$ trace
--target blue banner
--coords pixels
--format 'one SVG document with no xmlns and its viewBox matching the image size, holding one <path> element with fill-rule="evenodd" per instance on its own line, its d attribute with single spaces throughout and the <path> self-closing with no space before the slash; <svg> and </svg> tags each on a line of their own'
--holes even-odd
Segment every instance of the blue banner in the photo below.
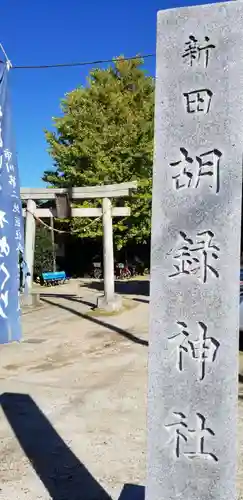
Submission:
<svg viewBox="0 0 243 500">
<path fill-rule="evenodd" d="M 0 64 L 0 344 L 16 341 L 21 339 L 21 325 L 19 295 L 19 281 L 20 277 L 19 266 L 19 260 L 20 252 L 23 252 L 23 225 L 22 208 L 20 196 L 20 190 L 16 152 L 13 134 L 11 116 L 11 109 L 8 82 L 9 70 L 5 64 Z"/>
</svg>

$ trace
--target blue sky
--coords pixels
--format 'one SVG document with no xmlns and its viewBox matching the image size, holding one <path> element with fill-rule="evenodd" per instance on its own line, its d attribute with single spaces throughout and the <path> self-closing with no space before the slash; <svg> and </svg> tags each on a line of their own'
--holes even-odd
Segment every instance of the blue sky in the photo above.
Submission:
<svg viewBox="0 0 243 500">
<path fill-rule="evenodd" d="M 40 1 L 22 0 L 1 0 L 0 40 L 14 65 L 30 65 L 108 59 L 121 54 L 131 56 L 140 53 L 148 53 L 155 52 L 156 32 L 156 11 L 166 8 L 185 5 L 185 0 L 124 0 L 120 1 L 110 0 L 44 0 Z M 41 177 L 44 170 L 50 168 L 52 164 L 51 159 L 46 151 L 46 145 L 43 130 L 51 127 L 51 118 L 60 113 L 59 102 L 63 94 L 84 83 L 90 67 L 78 68 L 71 68 L 36 70 L 11 70 L 10 77 L 13 117 L 19 163 L 21 186 L 28 187 L 38 187 L 42 185 Z M 148 59 L 145 66 L 151 75 L 155 73 L 155 59 Z M 189 0 L 186 4 L 200 3 Z"/>
</svg>

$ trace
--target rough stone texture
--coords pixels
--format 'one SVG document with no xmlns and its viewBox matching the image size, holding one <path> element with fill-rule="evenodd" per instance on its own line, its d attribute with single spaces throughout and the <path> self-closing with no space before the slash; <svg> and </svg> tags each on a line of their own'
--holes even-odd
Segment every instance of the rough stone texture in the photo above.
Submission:
<svg viewBox="0 0 243 500">
<path fill-rule="evenodd" d="M 98 308 L 107 312 L 112 312 L 119 311 L 122 307 L 122 297 L 116 294 L 114 294 L 113 299 L 109 301 L 108 302 L 105 296 L 101 296 L 97 298 L 97 306 Z"/>
<path fill-rule="evenodd" d="M 26 307 L 37 307 L 41 305 L 40 298 L 40 294 L 35 292 L 31 292 L 33 293 L 27 294 L 22 293 L 20 296 L 20 304 L 21 308 Z"/>
<path fill-rule="evenodd" d="M 148 477 L 147 500 L 236 500 L 236 478 L 237 359 L 238 343 L 240 226 L 243 119 L 243 37 L 243 5 L 240 1 L 159 12 L 158 18 L 157 75 L 156 89 L 155 156 L 153 199 L 151 309 L 149 378 L 148 445 Z M 195 51 L 191 66 L 188 56 L 183 57 L 190 36 L 194 36 L 201 48 L 212 43 L 208 61 L 206 50 Z"/>
</svg>

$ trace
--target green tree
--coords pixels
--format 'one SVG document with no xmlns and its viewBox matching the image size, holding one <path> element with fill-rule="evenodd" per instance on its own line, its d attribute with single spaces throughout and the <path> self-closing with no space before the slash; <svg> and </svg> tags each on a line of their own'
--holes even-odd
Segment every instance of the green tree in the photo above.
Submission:
<svg viewBox="0 0 243 500">
<path fill-rule="evenodd" d="M 138 180 L 138 190 L 131 195 L 128 200 L 114 200 L 114 204 L 122 203 L 131 207 L 131 216 L 122 220 L 116 219 L 114 226 L 114 233 L 116 245 L 119 249 L 130 240 L 141 242 L 148 239 L 150 234 L 151 204 L 151 184 L 153 157 L 154 80 L 148 76 L 142 67 L 143 59 L 127 60 L 120 56 L 108 69 L 95 69 L 90 72 L 87 87 L 80 87 L 65 95 L 61 102 L 62 116 L 54 119 L 55 132 L 45 131 L 49 152 L 54 162 L 54 171 L 44 171 L 43 180 L 53 187 L 87 186 L 117 183 Z M 101 221 L 94 222 L 90 219 L 73 219 L 70 231 L 81 237 L 95 237 L 102 234 Z M 96 200 L 91 202 L 87 201 L 80 206 L 99 206 L 102 200 Z"/>
<path fill-rule="evenodd" d="M 38 276 L 43 272 L 48 272 L 52 271 L 53 263 L 53 253 L 51 235 L 50 231 L 42 225 L 37 225 L 36 230 L 35 246 L 34 265 L 34 274 Z"/>
</svg>

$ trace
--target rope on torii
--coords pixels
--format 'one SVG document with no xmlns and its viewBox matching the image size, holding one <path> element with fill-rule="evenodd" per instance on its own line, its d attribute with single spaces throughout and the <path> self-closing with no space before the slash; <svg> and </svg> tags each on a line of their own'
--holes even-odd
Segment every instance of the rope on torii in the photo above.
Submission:
<svg viewBox="0 0 243 500">
<path fill-rule="evenodd" d="M 35 213 L 31 211 L 26 208 L 25 210 L 29 213 L 45 227 L 51 231 L 53 231 L 60 234 L 70 234 L 70 231 L 60 230 L 50 226 L 37 216 L 36 215 Z M 85 231 L 90 225 L 98 221 L 102 216 L 102 214 L 96 218 L 89 223 L 83 230 Z M 72 231 L 72 234 L 80 231 L 79 229 L 77 230 Z"/>
</svg>

